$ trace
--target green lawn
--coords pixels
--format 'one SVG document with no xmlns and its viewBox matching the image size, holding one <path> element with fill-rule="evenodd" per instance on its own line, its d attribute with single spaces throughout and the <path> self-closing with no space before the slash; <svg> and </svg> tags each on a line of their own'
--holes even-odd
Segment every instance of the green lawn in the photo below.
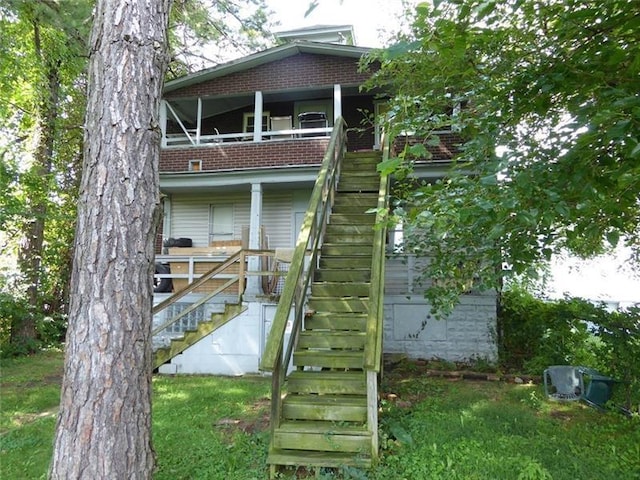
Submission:
<svg viewBox="0 0 640 480">
<path fill-rule="evenodd" d="M 640 418 L 628 419 L 616 414 L 602 414 L 580 404 L 559 404 L 545 401 L 540 386 L 481 381 L 451 380 L 426 377 L 416 368 L 387 371 L 381 394 L 381 462 L 371 471 L 346 470 L 321 472 L 320 478 L 412 480 L 429 479 L 536 479 L 573 480 L 580 478 L 599 480 L 640 479 Z M 154 378 L 154 439 L 158 469 L 154 479 L 237 480 L 264 479 L 268 477 L 265 462 L 268 442 L 269 380 L 261 377 L 231 378 L 196 376 Z M 61 353 L 46 353 L 29 358 L 2 360 L 0 400 L 0 479 L 45 479 L 50 454 L 62 363 Z M 283 474 L 281 478 L 294 478 L 292 474 Z"/>
</svg>

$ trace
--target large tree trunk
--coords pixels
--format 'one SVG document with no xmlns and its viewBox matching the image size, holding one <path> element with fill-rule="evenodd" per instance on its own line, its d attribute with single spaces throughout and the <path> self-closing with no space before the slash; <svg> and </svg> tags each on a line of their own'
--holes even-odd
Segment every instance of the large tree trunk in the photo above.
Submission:
<svg viewBox="0 0 640 480">
<path fill-rule="evenodd" d="M 89 85 L 83 173 L 77 225 L 64 375 L 50 479 L 151 479 L 154 461 L 151 439 L 151 327 L 153 248 L 159 202 L 158 176 L 159 142 L 158 116 L 163 76 L 166 68 L 166 28 L 170 0 L 98 0 L 90 46 Z"/>
</svg>

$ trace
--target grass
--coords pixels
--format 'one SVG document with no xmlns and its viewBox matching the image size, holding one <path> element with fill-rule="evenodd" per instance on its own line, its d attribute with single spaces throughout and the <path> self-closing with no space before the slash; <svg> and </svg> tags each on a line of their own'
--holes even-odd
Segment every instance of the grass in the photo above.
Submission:
<svg viewBox="0 0 640 480">
<path fill-rule="evenodd" d="M 380 422 L 381 460 L 370 472 L 349 469 L 321 472 L 320 478 L 367 479 L 372 480 L 471 479 L 557 480 L 583 478 L 602 480 L 640 479 L 640 420 L 613 414 L 603 414 L 579 404 L 554 403 L 544 400 L 540 386 L 426 377 L 418 367 L 389 371 L 383 381 Z M 157 456 L 156 480 L 202 479 L 247 480 L 267 478 L 266 455 L 268 443 L 269 379 L 260 377 L 231 378 L 202 376 L 178 376 L 154 378 L 154 446 Z M 61 353 L 50 352 L 32 357 L 2 361 L 0 429 L 0 478 L 21 480 L 45 478 L 51 449 L 62 364 Z M 282 479 L 295 478 L 290 474 L 282 474 Z"/>
</svg>

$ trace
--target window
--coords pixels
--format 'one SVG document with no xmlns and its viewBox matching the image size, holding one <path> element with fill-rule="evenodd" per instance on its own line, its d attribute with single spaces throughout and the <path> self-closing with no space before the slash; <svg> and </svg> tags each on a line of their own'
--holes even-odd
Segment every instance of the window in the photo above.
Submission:
<svg viewBox="0 0 640 480">
<path fill-rule="evenodd" d="M 243 133 L 253 133 L 255 124 L 255 113 L 244 113 L 243 118 Z M 261 131 L 264 132 L 268 131 L 269 122 L 270 114 L 269 112 L 262 112 L 262 126 Z"/>
<path fill-rule="evenodd" d="M 234 240 L 234 224 L 233 205 L 211 205 L 210 210 L 209 233 L 209 242 L 225 240 Z"/>
<path fill-rule="evenodd" d="M 196 172 L 198 172 L 202 170 L 202 160 L 190 160 L 189 163 L 189 171 Z"/>
</svg>

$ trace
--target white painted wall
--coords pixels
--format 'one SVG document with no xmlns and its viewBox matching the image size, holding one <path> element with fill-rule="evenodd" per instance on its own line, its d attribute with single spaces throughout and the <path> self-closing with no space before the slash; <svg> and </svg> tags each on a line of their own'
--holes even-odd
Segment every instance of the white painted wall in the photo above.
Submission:
<svg viewBox="0 0 640 480">
<path fill-rule="evenodd" d="M 208 374 L 232 376 L 259 373 L 259 364 L 272 323 L 277 305 L 272 303 L 246 302 L 248 309 L 240 315 L 201 340 L 158 369 L 161 374 Z M 285 336 L 285 344 L 289 341 L 290 321 Z"/>
</svg>

